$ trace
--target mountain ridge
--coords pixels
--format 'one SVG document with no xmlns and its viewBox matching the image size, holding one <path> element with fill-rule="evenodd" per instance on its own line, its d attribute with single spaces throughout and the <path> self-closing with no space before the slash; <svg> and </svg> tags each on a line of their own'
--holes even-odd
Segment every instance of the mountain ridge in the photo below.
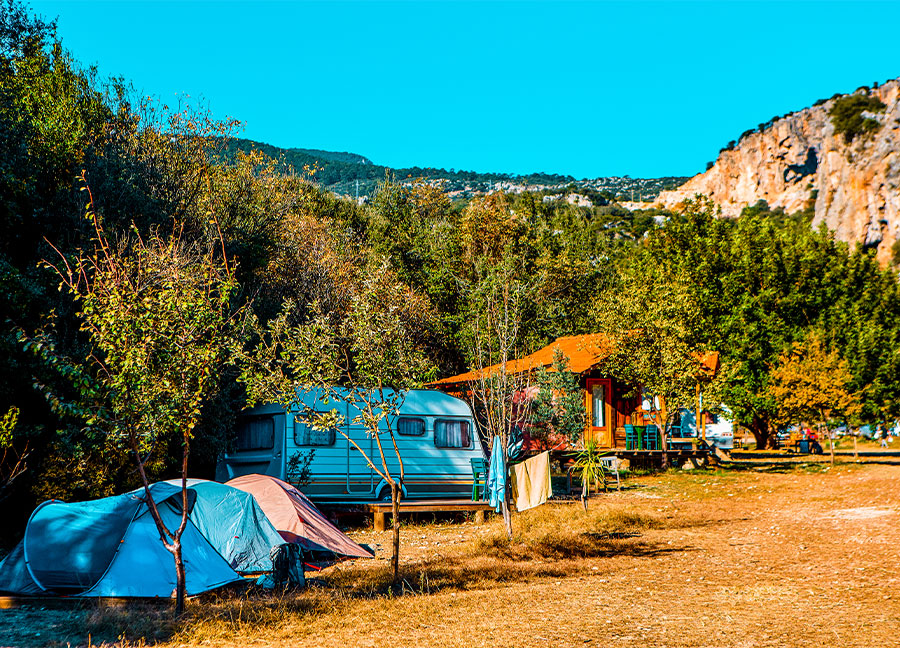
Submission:
<svg viewBox="0 0 900 648">
<path fill-rule="evenodd" d="M 660 192 L 656 206 L 671 209 L 697 193 L 706 194 L 721 207 L 723 217 L 737 217 L 745 207 L 764 201 L 772 208 L 779 208 L 789 213 L 812 207 L 814 212 L 813 227 L 825 223 L 841 240 L 875 249 L 877 258 L 884 264 L 897 260 L 900 235 L 900 79 L 893 79 L 875 87 L 861 87 L 852 93 L 836 95 L 762 125 L 759 130 L 745 132 L 738 141 L 724 148 L 711 168 L 693 177 L 678 189 Z M 869 108 L 881 103 L 884 109 Z"/>
<path fill-rule="evenodd" d="M 304 173 L 304 168 L 316 168 L 315 181 L 334 193 L 350 197 L 374 195 L 378 184 L 388 174 L 400 179 L 411 177 L 444 181 L 446 191 L 453 197 L 467 198 L 474 194 L 487 192 L 497 188 L 515 192 L 524 190 L 553 191 L 572 185 L 576 188 L 609 193 L 610 197 L 624 200 L 641 197 L 652 200 L 663 190 L 676 187 L 688 179 L 683 176 L 667 176 L 659 178 L 634 178 L 622 176 L 577 179 L 570 175 L 537 172 L 525 175 L 497 172 L 481 172 L 425 167 L 395 168 L 375 163 L 363 155 L 301 148 L 284 148 L 244 138 L 231 138 L 225 141 L 225 158 L 233 158 L 239 151 L 246 153 L 255 149 L 283 163 L 297 173 Z"/>
</svg>

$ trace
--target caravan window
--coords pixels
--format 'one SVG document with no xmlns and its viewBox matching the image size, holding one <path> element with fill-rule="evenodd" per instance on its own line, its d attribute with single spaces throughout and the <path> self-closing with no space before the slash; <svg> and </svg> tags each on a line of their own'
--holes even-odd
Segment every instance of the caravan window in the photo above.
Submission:
<svg viewBox="0 0 900 648">
<path fill-rule="evenodd" d="M 436 420 L 434 426 L 434 442 L 437 447 L 446 448 L 469 448 L 471 444 L 470 430 L 468 421 L 460 420 Z"/>
<path fill-rule="evenodd" d="M 294 421 L 294 441 L 296 446 L 331 446 L 335 444 L 336 436 L 334 428 L 330 428 L 325 430 L 318 430 L 309 425 L 300 417 L 295 416 Z"/>
<path fill-rule="evenodd" d="M 425 436 L 425 420 L 417 418 L 399 417 L 397 423 L 397 430 L 400 435 L 409 436 Z"/>
<path fill-rule="evenodd" d="M 258 416 L 254 417 L 243 417 L 238 420 L 236 432 L 235 451 L 267 450 L 274 448 L 275 426 L 274 418 L 270 416 Z"/>
</svg>

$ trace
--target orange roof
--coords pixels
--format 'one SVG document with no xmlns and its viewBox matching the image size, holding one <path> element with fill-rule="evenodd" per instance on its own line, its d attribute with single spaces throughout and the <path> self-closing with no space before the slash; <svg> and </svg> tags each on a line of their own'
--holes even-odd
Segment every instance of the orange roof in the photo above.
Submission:
<svg viewBox="0 0 900 648">
<path fill-rule="evenodd" d="M 556 338 L 554 342 L 539 350 L 520 359 L 514 359 L 507 362 L 507 373 L 516 374 L 534 371 L 541 367 L 551 367 L 555 349 L 559 348 L 569 360 L 569 369 L 574 373 L 580 374 L 592 369 L 612 352 L 612 343 L 607 336 L 601 333 Z M 707 352 L 697 356 L 701 374 L 711 377 L 717 374 L 719 366 L 719 352 Z M 465 373 L 428 383 L 429 386 L 449 385 L 476 381 L 482 374 L 482 371 L 470 371 Z M 500 365 L 498 364 L 483 369 L 484 374 L 491 375 L 499 371 Z"/>
<path fill-rule="evenodd" d="M 591 369 L 611 353 L 611 342 L 603 333 L 576 336 L 558 337 L 553 343 L 525 357 L 507 362 L 507 372 L 515 374 L 528 372 L 543 367 L 551 367 L 555 349 L 559 348 L 569 360 L 569 369 L 574 373 L 582 373 Z M 428 384 L 431 385 L 441 385 L 470 382 L 478 379 L 481 375 L 481 371 L 471 371 L 459 375 L 446 378 Z M 500 364 L 485 368 L 483 373 L 490 375 L 499 371 Z"/>
</svg>

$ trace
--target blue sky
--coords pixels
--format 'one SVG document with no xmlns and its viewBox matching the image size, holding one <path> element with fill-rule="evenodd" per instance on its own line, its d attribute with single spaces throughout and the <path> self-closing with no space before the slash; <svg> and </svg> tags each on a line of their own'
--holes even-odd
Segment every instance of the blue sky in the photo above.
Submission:
<svg viewBox="0 0 900 648">
<path fill-rule="evenodd" d="M 232 116 L 246 123 L 242 136 L 281 146 L 356 152 L 393 167 L 422 166 L 518 173 L 540 171 L 570 174 L 576 177 L 690 175 L 702 171 L 728 141 L 773 116 L 806 107 L 819 98 L 900 76 L 900 49 L 892 32 L 900 23 L 900 2 L 373 2 L 96 2 L 31 0 L 34 12 L 58 18 L 62 42 L 84 64 L 96 64 L 103 75 L 122 75 L 142 91 L 169 101 L 182 92 L 205 100 L 216 117 Z"/>
</svg>

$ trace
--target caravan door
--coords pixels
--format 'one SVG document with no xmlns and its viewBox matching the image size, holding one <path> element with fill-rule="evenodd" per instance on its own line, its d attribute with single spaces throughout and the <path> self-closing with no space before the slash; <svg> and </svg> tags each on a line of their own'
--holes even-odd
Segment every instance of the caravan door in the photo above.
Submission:
<svg viewBox="0 0 900 648">
<path fill-rule="evenodd" d="M 374 439 L 366 434 L 365 428 L 351 424 L 347 428 L 349 438 L 344 439 L 347 450 L 347 480 L 346 484 L 347 492 L 351 494 L 369 495 L 373 493 L 376 483 L 375 478 L 376 474 L 363 454 L 356 446 L 364 450 L 367 455 L 374 460 L 377 449 Z"/>
<path fill-rule="evenodd" d="M 285 416 L 283 412 L 266 412 L 266 408 L 260 408 L 252 413 L 242 414 L 237 421 L 235 441 L 233 449 L 224 456 L 224 467 L 227 474 L 221 476 L 229 479 L 244 475 L 257 473 L 264 474 L 284 479 Z"/>
</svg>

